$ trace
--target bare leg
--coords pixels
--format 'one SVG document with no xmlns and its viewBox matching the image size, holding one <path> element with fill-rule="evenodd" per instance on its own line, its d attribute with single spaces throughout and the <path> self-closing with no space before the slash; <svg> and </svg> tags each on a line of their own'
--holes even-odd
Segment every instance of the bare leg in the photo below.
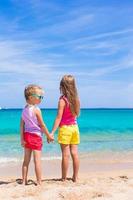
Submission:
<svg viewBox="0 0 133 200">
<path fill-rule="evenodd" d="M 74 182 L 76 182 L 78 177 L 79 165 L 78 150 L 78 145 L 70 145 L 70 150 L 73 162 L 73 178 L 72 178 Z"/>
<path fill-rule="evenodd" d="M 34 158 L 35 170 L 37 182 L 40 186 L 41 184 L 41 151 L 35 150 L 33 152 Z"/>
<path fill-rule="evenodd" d="M 23 183 L 26 184 L 27 184 L 27 177 L 29 164 L 31 157 L 32 150 L 27 148 L 25 148 L 24 151 L 24 159 L 22 167 L 22 175 Z"/>
<path fill-rule="evenodd" d="M 66 180 L 67 176 L 69 162 L 70 152 L 70 146 L 69 145 L 61 144 L 60 147 L 61 145 L 62 155 L 62 165 L 61 163 L 62 171 L 62 179 L 63 181 Z"/>
</svg>

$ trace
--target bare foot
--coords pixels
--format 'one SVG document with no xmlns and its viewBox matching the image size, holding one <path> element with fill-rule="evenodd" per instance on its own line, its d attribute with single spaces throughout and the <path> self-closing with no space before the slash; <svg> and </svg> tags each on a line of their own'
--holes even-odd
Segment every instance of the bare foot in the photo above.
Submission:
<svg viewBox="0 0 133 200">
<path fill-rule="evenodd" d="M 37 186 L 41 186 L 42 185 L 42 181 L 37 181 Z"/>
<path fill-rule="evenodd" d="M 26 180 L 21 179 L 21 182 L 20 180 L 19 184 L 24 185 L 28 185 L 28 181 Z"/>
<path fill-rule="evenodd" d="M 64 182 L 66 181 L 66 178 L 61 178 L 61 181 Z"/>
<path fill-rule="evenodd" d="M 76 177 L 72 177 L 72 181 L 74 182 L 78 182 L 78 178 Z"/>
<path fill-rule="evenodd" d="M 26 179 L 24 182 L 23 180 L 23 185 L 28 185 L 28 181 Z"/>
</svg>

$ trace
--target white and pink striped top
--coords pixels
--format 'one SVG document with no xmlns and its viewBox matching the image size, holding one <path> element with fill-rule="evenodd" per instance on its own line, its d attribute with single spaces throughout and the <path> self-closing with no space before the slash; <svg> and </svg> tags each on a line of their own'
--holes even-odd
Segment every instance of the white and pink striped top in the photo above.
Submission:
<svg viewBox="0 0 133 200">
<path fill-rule="evenodd" d="M 42 137 L 42 132 L 40 127 L 36 116 L 34 111 L 36 110 L 34 109 L 39 109 L 40 111 L 40 108 L 34 105 L 26 105 L 24 109 L 23 110 L 22 114 L 22 118 L 24 122 L 24 132 L 28 132 L 32 134 L 35 134 L 41 137 Z"/>
</svg>

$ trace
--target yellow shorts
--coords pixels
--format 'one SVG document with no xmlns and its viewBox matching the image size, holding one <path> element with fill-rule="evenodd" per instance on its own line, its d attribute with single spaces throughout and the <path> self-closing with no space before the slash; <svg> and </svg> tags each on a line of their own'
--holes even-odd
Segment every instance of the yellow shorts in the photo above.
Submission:
<svg viewBox="0 0 133 200">
<path fill-rule="evenodd" d="M 79 129 L 77 125 L 64 125 L 60 127 L 58 133 L 58 143 L 63 144 L 79 144 L 80 142 L 80 140 Z"/>
</svg>

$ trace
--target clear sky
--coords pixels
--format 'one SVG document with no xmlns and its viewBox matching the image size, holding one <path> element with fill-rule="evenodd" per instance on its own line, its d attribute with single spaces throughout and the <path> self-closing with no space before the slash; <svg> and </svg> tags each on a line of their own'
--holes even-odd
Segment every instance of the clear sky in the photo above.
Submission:
<svg viewBox="0 0 133 200">
<path fill-rule="evenodd" d="M 81 101 L 81 106 L 90 108 L 95 107 L 133 107 L 133 1 L 131 0 L 52 0 L 0 0 L 0 107 L 23 107 L 25 103 L 23 95 L 24 88 L 27 84 L 34 83 L 41 85 L 45 91 L 45 96 L 41 107 L 57 107 L 59 92 L 59 84 L 61 77 L 65 74 L 71 74 L 75 76 Z"/>
</svg>

